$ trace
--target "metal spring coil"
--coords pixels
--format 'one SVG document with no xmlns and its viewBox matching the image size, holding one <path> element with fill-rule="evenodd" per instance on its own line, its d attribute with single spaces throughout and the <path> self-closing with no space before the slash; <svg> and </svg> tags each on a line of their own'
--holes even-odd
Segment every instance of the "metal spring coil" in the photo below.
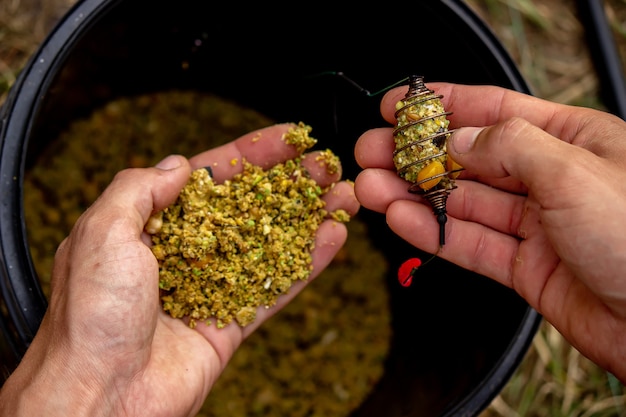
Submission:
<svg viewBox="0 0 626 417">
<path fill-rule="evenodd" d="M 396 166 L 398 175 L 405 178 L 408 171 L 413 167 L 425 167 L 432 161 L 446 156 L 445 146 L 445 139 L 455 130 L 449 130 L 445 127 L 440 127 L 436 132 L 397 147 L 393 154 L 395 162 L 398 155 L 404 152 L 407 154 L 402 158 L 402 164 Z M 456 187 L 454 180 L 455 174 L 464 168 L 452 169 L 446 168 L 443 163 L 443 171 L 412 182 L 409 188 L 408 192 L 422 194 L 430 203 L 441 227 L 440 238 L 440 245 L 444 245 L 444 225 L 447 220 L 446 213 L 446 203 L 450 191 Z M 393 132 L 394 138 L 398 135 L 402 135 L 410 129 L 426 129 L 426 122 L 440 118 L 445 118 L 453 112 L 443 111 L 417 118 L 419 116 L 407 112 L 409 108 L 418 108 L 425 103 L 439 101 L 444 95 L 437 95 L 431 90 L 426 87 L 422 76 L 410 76 L 409 81 L 409 89 L 403 101 L 403 105 L 396 110 L 395 117 L 399 120 L 400 115 L 405 115 L 409 122 L 395 128 Z M 423 185 L 431 181 L 437 183 L 429 188 Z M 428 152 L 421 152 L 427 147 L 431 147 Z M 411 152 L 405 152 L 410 148 Z"/>
</svg>

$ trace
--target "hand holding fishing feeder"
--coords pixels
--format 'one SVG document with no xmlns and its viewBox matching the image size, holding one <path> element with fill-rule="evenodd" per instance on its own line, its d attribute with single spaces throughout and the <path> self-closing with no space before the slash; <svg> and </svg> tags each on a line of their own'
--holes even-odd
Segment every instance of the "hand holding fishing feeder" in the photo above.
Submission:
<svg viewBox="0 0 626 417">
<path fill-rule="evenodd" d="M 408 192 L 423 195 L 431 205 L 440 227 L 439 239 L 440 249 L 445 243 L 445 225 L 447 221 L 446 203 L 449 193 L 456 187 L 455 180 L 463 168 L 448 156 L 446 149 L 446 140 L 454 130 L 448 130 L 449 121 L 447 117 L 452 112 L 446 112 L 441 101 L 442 95 L 438 95 L 426 87 L 422 76 L 411 75 L 409 79 L 409 89 L 404 99 L 396 103 L 396 111 L 395 115 L 397 123 L 393 133 L 395 144 L 395 150 L 393 154 L 394 163 L 399 176 L 412 183 L 409 188 Z"/>
</svg>

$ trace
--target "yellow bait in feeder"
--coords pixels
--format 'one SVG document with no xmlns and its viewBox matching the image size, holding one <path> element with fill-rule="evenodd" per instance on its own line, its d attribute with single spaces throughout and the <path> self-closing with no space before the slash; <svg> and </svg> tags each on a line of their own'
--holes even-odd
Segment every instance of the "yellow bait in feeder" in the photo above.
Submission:
<svg viewBox="0 0 626 417">
<path fill-rule="evenodd" d="M 453 179 L 456 179 L 459 175 L 461 173 L 459 172 L 463 170 L 463 167 L 455 161 L 448 155 L 447 157 L 446 164 L 446 168 L 450 173 L 451 174 L 447 174 Z"/>
<path fill-rule="evenodd" d="M 445 172 L 444 166 L 439 161 L 435 160 L 427 165 L 418 172 L 417 178 L 417 182 L 420 188 L 426 191 L 436 186 L 440 182 L 443 177 L 439 176 Z"/>
</svg>

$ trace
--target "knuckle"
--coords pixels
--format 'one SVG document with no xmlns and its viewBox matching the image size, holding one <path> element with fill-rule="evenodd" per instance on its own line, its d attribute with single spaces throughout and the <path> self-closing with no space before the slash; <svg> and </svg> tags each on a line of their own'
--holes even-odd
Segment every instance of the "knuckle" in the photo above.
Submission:
<svg viewBox="0 0 626 417">
<path fill-rule="evenodd" d="M 500 129 L 500 133 L 499 137 L 503 139 L 518 140 L 523 138 L 527 136 L 530 130 L 535 128 L 531 123 L 524 119 L 520 117 L 515 116 L 508 119 L 502 122 Z"/>
</svg>

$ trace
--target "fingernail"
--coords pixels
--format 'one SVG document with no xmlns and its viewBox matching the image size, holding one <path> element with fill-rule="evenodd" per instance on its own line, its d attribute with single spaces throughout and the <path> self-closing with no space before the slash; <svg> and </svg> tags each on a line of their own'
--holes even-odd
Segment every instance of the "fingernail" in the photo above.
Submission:
<svg viewBox="0 0 626 417">
<path fill-rule="evenodd" d="M 179 157 L 176 155 L 170 155 L 162 160 L 158 163 L 156 164 L 156 168 L 158 168 L 162 170 L 172 170 L 177 168 L 181 166 L 181 162 Z"/>
<path fill-rule="evenodd" d="M 478 135 L 485 128 L 471 127 L 458 128 L 449 139 L 449 141 L 454 151 L 458 154 L 463 154 L 469 152 L 473 146 Z"/>
</svg>

